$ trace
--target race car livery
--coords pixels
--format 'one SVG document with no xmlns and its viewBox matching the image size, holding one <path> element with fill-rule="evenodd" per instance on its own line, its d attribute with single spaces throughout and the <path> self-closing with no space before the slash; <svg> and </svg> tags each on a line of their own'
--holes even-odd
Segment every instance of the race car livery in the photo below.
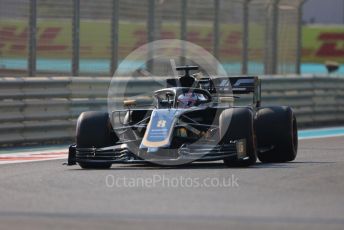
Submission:
<svg viewBox="0 0 344 230">
<path fill-rule="evenodd" d="M 73 165 L 77 163 L 83 168 L 108 168 L 115 163 L 144 163 L 148 162 L 163 165 L 179 165 L 197 161 L 215 161 L 222 160 L 228 166 L 232 167 L 253 165 L 258 157 L 261 162 L 285 162 L 294 160 L 296 156 L 298 143 L 296 118 L 291 108 L 286 106 L 261 106 L 261 82 L 258 77 L 203 77 L 197 79 L 189 74 L 189 70 L 197 70 L 198 66 L 183 66 L 176 69 L 180 71 L 185 71 L 185 75 L 177 79 L 166 79 L 166 88 L 158 90 L 153 93 L 153 103 L 151 108 L 137 108 L 135 100 L 126 100 L 123 104 L 125 109 L 111 111 L 110 113 L 104 112 L 84 112 L 78 117 L 76 132 L 76 143 L 70 146 L 69 150 L 68 165 Z M 253 94 L 250 104 L 237 106 L 233 104 L 236 99 Z"/>
</svg>

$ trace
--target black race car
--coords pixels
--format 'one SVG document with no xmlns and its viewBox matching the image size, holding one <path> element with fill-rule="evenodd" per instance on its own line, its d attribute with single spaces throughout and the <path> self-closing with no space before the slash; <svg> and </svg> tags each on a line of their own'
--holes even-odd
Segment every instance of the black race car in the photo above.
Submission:
<svg viewBox="0 0 344 230">
<path fill-rule="evenodd" d="M 195 161 L 214 161 L 223 160 L 226 165 L 232 167 L 243 167 L 253 165 L 258 157 L 261 162 L 285 162 L 294 160 L 297 154 L 298 142 L 296 117 L 290 107 L 278 106 L 261 107 L 261 84 L 258 77 L 234 77 L 196 78 L 189 74 L 189 70 L 197 70 L 197 66 L 184 66 L 176 68 L 185 72 L 184 76 L 177 79 L 166 79 L 166 88 L 154 92 L 153 108 L 142 109 L 135 105 L 135 100 L 124 100 L 124 109 L 113 111 L 109 114 L 105 112 L 84 112 L 78 118 L 76 130 L 76 144 L 69 146 L 68 165 L 73 165 L 77 163 L 83 168 L 108 168 L 115 163 L 136 163 L 149 162 L 162 165 L 177 165 L 189 163 Z M 249 94 L 253 94 L 253 103 L 245 106 L 236 106 L 231 102 Z"/>
</svg>

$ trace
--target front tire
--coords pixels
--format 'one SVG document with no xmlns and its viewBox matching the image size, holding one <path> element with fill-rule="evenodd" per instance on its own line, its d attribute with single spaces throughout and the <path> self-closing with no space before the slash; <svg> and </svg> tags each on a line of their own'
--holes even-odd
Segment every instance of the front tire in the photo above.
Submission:
<svg viewBox="0 0 344 230">
<path fill-rule="evenodd" d="M 252 165 L 256 163 L 257 158 L 256 151 L 256 144 L 254 128 L 254 121 L 253 114 L 251 110 L 247 108 L 234 108 L 230 109 L 227 109 L 222 112 L 219 119 L 220 131 L 220 137 L 222 137 L 222 143 L 225 143 L 230 140 L 235 140 L 246 139 L 246 153 L 249 158 L 244 160 L 238 159 L 224 159 L 224 164 L 229 167 L 247 167 Z"/>
<path fill-rule="evenodd" d="M 79 117 L 77 122 L 76 133 L 76 144 L 77 148 L 100 148 L 115 145 L 118 139 L 115 133 L 113 132 L 108 113 L 104 112 L 83 112 Z M 78 162 L 81 168 L 88 169 L 105 169 L 110 168 L 112 164 L 107 162 Z"/>
</svg>

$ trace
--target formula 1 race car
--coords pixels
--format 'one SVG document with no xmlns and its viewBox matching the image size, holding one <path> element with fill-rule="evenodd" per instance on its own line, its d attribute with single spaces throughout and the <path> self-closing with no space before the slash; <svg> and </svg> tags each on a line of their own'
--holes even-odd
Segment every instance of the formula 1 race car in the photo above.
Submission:
<svg viewBox="0 0 344 230">
<path fill-rule="evenodd" d="M 76 130 L 76 143 L 69 147 L 68 165 L 73 165 L 77 163 L 83 168 L 110 168 L 113 163 L 136 163 L 151 162 L 156 164 L 169 165 L 185 164 L 195 161 L 214 161 L 223 160 L 226 166 L 233 167 L 246 167 L 254 164 L 258 157 L 261 162 L 284 162 L 293 161 L 297 155 L 298 141 L 296 118 L 291 107 L 279 106 L 261 106 L 261 83 L 258 77 L 204 77 L 196 79 L 193 75 L 188 74 L 190 70 L 198 70 L 197 66 L 176 67 L 178 71 L 185 71 L 184 75 L 178 79 L 166 79 L 166 88 L 154 92 L 153 108 L 142 109 L 135 106 L 135 100 L 124 100 L 124 109 L 112 111 L 110 114 L 106 112 L 83 112 L 78 118 Z M 253 104 L 246 106 L 235 106 L 231 103 L 234 99 L 253 94 Z"/>
</svg>

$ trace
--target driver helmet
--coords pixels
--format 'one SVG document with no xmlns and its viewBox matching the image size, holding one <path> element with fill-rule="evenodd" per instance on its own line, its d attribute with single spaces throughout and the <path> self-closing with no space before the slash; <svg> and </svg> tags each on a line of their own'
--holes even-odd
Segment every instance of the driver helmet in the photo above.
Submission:
<svg viewBox="0 0 344 230">
<path fill-rule="evenodd" d="M 184 108 L 188 108 L 196 105 L 197 101 L 197 96 L 193 93 L 184 93 L 180 95 L 179 95 L 177 100 L 178 104 L 179 107 Z"/>
</svg>

